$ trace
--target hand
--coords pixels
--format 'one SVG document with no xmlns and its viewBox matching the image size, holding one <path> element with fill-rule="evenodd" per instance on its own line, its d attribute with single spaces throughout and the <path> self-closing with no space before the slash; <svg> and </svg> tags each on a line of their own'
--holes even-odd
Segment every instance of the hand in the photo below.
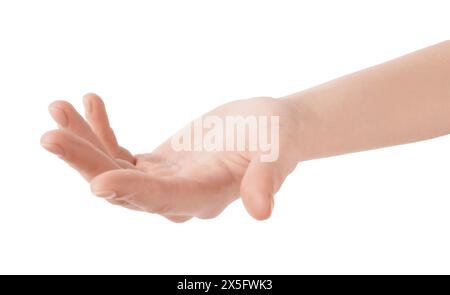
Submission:
<svg viewBox="0 0 450 295">
<path fill-rule="evenodd" d="M 83 101 L 85 107 L 87 123 L 69 102 L 61 101 L 53 102 L 49 107 L 50 113 L 60 128 L 42 135 L 41 143 L 44 148 L 57 155 L 75 169 L 90 183 L 92 192 L 112 203 L 131 209 L 160 214 L 175 222 L 183 222 L 195 217 L 205 219 L 215 217 L 240 195 L 247 210 L 255 218 L 261 220 L 269 217 L 273 208 L 273 197 L 286 177 L 296 167 L 298 148 L 298 117 L 295 109 L 285 101 L 269 98 L 255 98 L 231 102 L 205 114 L 222 118 L 229 116 L 279 116 L 279 158 L 272 162 L 262 162 L 260 156 L 264 153 L 260 150 L 252 151 L 247 148 L 242 151 L 175 151 L 172 147 L 170 138 L 150 154 L 133 155 L 126 149 L 119 146 L 109 122 L 103 101 L 96 94 L 86 94 Z"/>
</svg>

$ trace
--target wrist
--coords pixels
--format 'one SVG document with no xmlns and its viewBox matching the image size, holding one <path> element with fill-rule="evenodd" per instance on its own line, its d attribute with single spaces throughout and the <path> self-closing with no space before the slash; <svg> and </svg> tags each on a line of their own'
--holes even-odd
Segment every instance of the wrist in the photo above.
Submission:
<svg viewBox="0 0 450 295">
<path fill-rule="evenodd" d="M 294 143 L 292 152 L 295 162 L 300 162 L 313 159 L 317 157 L 314 152 L 314 148 L 313 146 L 315 142 L 314 137 L 314 130 L 318 121 L 317 116 L 308 102 L 311 99 L 312 93 L 305 91 L 278 98 L 278 99 L 291 110 L 290 115 L 292 117 L 292 121 L 294 125 L 294 131 L 292 135 Z"/>
</svg>

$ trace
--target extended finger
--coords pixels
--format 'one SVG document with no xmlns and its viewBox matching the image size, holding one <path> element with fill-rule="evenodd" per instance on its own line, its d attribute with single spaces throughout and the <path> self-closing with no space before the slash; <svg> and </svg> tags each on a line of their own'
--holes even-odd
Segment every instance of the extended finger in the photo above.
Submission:
<svg viewBox="0 0 450 295">
<path fill-rule="evenodd" d="M 97 95 L 92 93 L 88 93 L 83 98 L 83 102 L 85 107 L 86 113 L 86 117 L 93 130 L 100 140 L 105 147 L 109 154 L 116 158 L 122 159 L 134 164 L 135 160 L 134 156 L 126 149 L 118 145 L 117 139 L 113 130 L 110 126 L 108 117 L 104 103 L 101 98 Z"/>
<path fill-rule="evenodd" d="M 106 153 L 107 150 L 88 124 L 84 119 L 69 102 L 60 100 L 54 102 L 49 105 L 49 111 L 51 115 L 58 125 L 61 130 L 68 131 L 84 139 L 92 144 L 99 149 Z"/>
<path fill-rule="evenodd" d="M 201 204 L 198 204 L 198 199 L 194 194 L 190 194 L 191 189 L 189 188 L 187 183 L 175 182 L 160 178 L 152 177 L 140 171 L 127 169 L 123 170 L 109 171 L 98 176 L 91 181 L 91 189 L 94 194 L 101 197 L 107 197 L 113 199 L 124 200 L 149 212 L 165 215 L 179 215 L 192 216 L 196 213 Z"/>
<path fill-rule="evenodd" d="M 122 169 L 116 162 L 103 152 L 89 142 L 67 131 L 61 130 L 54 130 L 48 132 L 41 137 L 41 145 L 49 151 L 57 155 L 80 173 L 85 179 L 89 181 L 96 176 L 109 170 Z"/>
</svg>

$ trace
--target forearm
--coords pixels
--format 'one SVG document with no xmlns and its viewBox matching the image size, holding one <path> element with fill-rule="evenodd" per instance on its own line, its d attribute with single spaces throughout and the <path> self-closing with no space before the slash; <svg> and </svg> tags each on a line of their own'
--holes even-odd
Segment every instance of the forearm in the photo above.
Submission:
<svg viewBox="0 0 450 295">
<path fill-rule="evenodd" d="M 299 93 L 282 98 L 293 105 L 299 112 L 300 119 L 299 134 L 299 160 L 306 160 L 389 146 L 428 139 L 450 133 L 450 42 L 447 41 L 371 68 L 345 76 Z"/>
</svg>

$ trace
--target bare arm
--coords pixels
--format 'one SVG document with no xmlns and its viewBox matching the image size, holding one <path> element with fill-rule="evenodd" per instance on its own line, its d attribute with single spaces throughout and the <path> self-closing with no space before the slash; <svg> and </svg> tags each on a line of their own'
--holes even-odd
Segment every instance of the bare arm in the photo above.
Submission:
<svg viewBox="0 0 450 295">
<path fill-rule="evenodd" d="M 288 96 L 283 99 L 294 104 L 299 111 L 302 118 L 299 138 L 301 150 L 299 156 L 299 160 L 305 160 L 401 144 L 428 139 L 450 133 L 450 40 L 393 60 L 340 78 L 299 93 Z"/>
<path fill-rule="evenodd" d="M 397 59 L 332 81 L 305 91 L 279 99 L 263 97 L 235 101 L 221 106 L 204 115 L 218 119 L 236 116 L 279 117 L 279 141 L 275 144 L 279 157 L 270 162 L 261 162 L 262 150 L 195 150 L 178 151 L 167 141 L 148 154 L 134 155 L 118 145 L 115 135 L 111 128 L 103 101 L 95 94 L 85 95 L 86 122 L 70 103 L 63 101 L 52 102 L 49 110 L 59 129 L 46 133 L 41 140 L 43 147 L 57 155 L 75 169 L 89 182 L 93 193 L 114 204 L 136 210 L 159 214 L 175 222 L 185 222 L 193 217 L 204 218 L 213 218 L 240 196 L 249 213 L 256 219 L 267 219 L 273 210 L 274 196 L 287 176 L 300 161 L 394 145 L 426 139 L 450 133 L 450 45 L 448 41 Z M 227 138 L 224 132 L 218 142 L 225 142 Z"/>
</svg>

